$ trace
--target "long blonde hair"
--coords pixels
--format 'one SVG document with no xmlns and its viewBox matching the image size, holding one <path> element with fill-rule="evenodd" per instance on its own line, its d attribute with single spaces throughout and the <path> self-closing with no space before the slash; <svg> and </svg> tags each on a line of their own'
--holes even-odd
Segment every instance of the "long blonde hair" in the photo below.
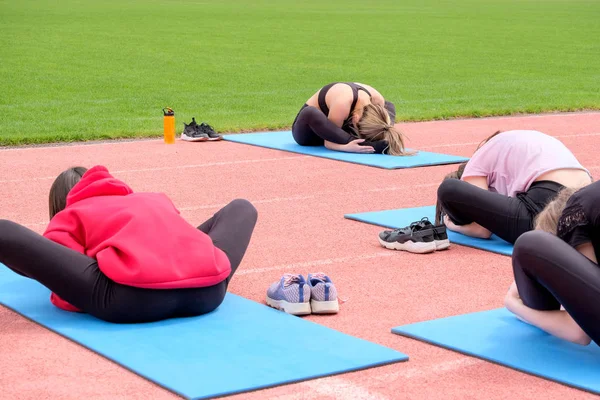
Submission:
<svg viewBox="0 0 600 400">
<path fill-rule="evenodd" d="M 541 230 L 556 235 L 558 225 L 558 221 L 565 207 L 567 202 L 572 195 L 581 188 L 568 187 L 561 190 L 553 200 L 547 204 L 543 210 L 539 213 L 535 219 L 534 226 L 536 230 Z"/>
<path fill-rule="evenodd" d="M 399 156 L 412 155 L 417 152 L 411 151 L 406 151 L 404 145 L 404 134 L 394 127 L 394 121 L 392 121 L 387 111 L 383 106 L 370 103 L 364 107 L 362 116 L 357 124 L 357 136 L 361 139 L 372 141 L 384 140 L 388 142 L 387 154 Z"/>
</svg>

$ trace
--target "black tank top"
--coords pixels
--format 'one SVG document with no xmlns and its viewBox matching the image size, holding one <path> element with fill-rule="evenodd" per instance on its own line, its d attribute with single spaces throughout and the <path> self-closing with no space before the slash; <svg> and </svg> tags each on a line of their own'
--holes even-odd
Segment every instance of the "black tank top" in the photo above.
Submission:
<svg viewBox="0 0 600 400">
<path fill-rule="evenodd" d="M 324 114 L 328 116 L 330 110 L 327 105 L 325 99 L 327 93 L 332 86 L 336 84 L 341 83 L 345 84 L 351 87 L 353 94 L 353 100 L 349 114 L 346 119 L 350 118 L 353 112 L 357 102 L 358 98 L 358 91 L 361 90 L 367 93 L 371 98 L 371 95 L 369 91 L 363 87 L 352 82 L 335 82 L 327 85 L 322 88 L 319 93 L 318 97 L 318 101 L 319 107 Z"/>
</svg>

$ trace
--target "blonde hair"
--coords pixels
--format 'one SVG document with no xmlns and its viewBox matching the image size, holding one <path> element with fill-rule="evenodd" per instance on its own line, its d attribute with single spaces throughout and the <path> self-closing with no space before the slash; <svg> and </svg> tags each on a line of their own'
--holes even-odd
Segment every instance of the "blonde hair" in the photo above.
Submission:
<svg viewBox="0 0 600 400">
<path fill-rule="evenodd" d="M 579 188 L 568 187 L 561 190 L 553 200 L 547 204 L 543 210 L 539 213 L 535 219 L 534 226 L 536 230 L 541 230 L 556 235 L 557 231 L 558 221 L 569 199 Z"/>
<path fill-rule="evenodd" d="M 394 127 L 394 121 L 392 121 L 386 109 L 380 105 L 371 104 L 364 106 L 362 116 L 357 124 L 357 136 L 361 139 L 365 139 L 371 141 L 386 140 L 388 143 L 387 154 L 399 156 L 412 155 L 416 153 L 412 151 L 406 151 L 404 145 L 404 134 Z"/>
</svg>

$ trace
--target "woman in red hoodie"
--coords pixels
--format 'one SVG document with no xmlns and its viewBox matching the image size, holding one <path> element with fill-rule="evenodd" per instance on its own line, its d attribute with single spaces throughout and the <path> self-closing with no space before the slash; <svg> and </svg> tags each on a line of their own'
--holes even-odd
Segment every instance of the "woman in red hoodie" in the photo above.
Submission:
<svg viewBox="0 0 600 400">
<path fill-rule="evenodd" d="M 15 272 L 38 281 L 52 291 L 51 302 L 59 308 L 70 311 L 83 311 L 103 320 L 119 323 L 148 322 L 177 317 L 195 316 L 211 312 L 222 303 L 230 280 L 240 263 L 248 246 L 257 218 L 256 209 L 246 200 L 234 200 L 197 228 L 186 222 L 166 195 L 157 193 L 134 193 L 129 186 L 113 177 L 104 166 L 97 166 L 89 170 L 81 167 L 68 169 L 59 175 L 52 185 L 49 201 L 51 220 L 43 236 L 13 222 L 0 219 L 0 261 Z"/>
</svg>

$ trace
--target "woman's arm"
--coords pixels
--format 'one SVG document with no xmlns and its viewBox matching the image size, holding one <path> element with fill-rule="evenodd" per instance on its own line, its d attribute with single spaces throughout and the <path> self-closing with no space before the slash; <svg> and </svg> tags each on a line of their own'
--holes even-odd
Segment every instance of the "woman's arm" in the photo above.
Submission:
<svg viewBox="0 0 600 400">
<path fill-rule="evenodd" d="M 550 334 L 559 338 L 581 345 L 587 345 L 591 343 L 591 339 L 581 328 L 565 310 L 539 311 L 526 306 L 523 302 L 518 293 L 517 284 L 513 282 L 505 298 L 505 307 L 523 321 L 537 327 Z"/>
<path fill-rule="evenodd" d="M 476 223 L 471 223 L 467 225 L 458 226 L 451 221 L 446 214 L 444 217 L 444 223 L 449 230 L 457 232 L 463 234 L 467 236 L 485 239 L 489 239 L 492 234 L 489 230 Z M 464 181 L 485 190 L 489 190 L 487 183 L 487 177 L 483 176 L 472 176 L 464 178 Z"/>
<path fill-rule="evenodd" d="M 82 236 L 81 228 L 79 225 L 79 219 L 70 209 L 66 209 L 54 216 L 51 220 L 43 236 L 50 240 L 83 254 L 85 254 L 85 241 Z"/>
<path fill-rule="evenodd" d="M 359 144 L 364 142 L 364 139 L 357 139 L 343 145 L 327 141 L 323 142 L 325 147 L 331 150 L 344 152 L 359 153 L 374 153 L 375 149 L 371 146 L 361 145 Z"/>
</svg>

